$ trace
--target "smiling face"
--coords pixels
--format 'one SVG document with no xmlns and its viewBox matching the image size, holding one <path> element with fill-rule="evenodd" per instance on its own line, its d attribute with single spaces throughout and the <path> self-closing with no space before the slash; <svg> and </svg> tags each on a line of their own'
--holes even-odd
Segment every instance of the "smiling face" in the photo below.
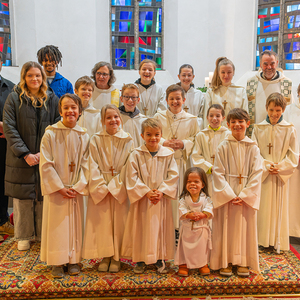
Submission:
<svg viewBox="0 0 300 300">
<path fill-rule="evenodd" d="M 227 122 L 228 127 L 231 131 L 232 132 L 232 136 L 237 140 L 240 141 L 245 138 L 245 133 L 246 129 L 250 126 L 250 121 L 246 122 L 246 120 L 242 119 L 230 119 L 230 123 Z"/>
<path fill-rule="evenodd" d="M 89 100 L 91 99 L 93 91 L 93 87 L 90 85 L 82 85 L 77 89 L 79 90 L 75 89 L 75 94 L 77 94 L 80 98 L 82 102 L 82 105 L 84 108 L 88 106 Z"/>
<path fill-rule="evenodd" d="M 278 59 L 277 61 L 274 55 L 272 55 L 271 56 L 264 54 L 261 59 L 260 66 L 264 75 L 267 80 L 271 80 L 273 78 L 276 73 L 276 69 L 278 65 Z"/>
<path fill-rule="evenodd" d="M 141 134 L 141 136 L 144 140 L 147 148 L 150 152 L 154 152 L 158 151 L 159 143 L 161 139 L 162 134 L 161 129 L 156 127 L 154 128 L 150 127 L 146 127 L 144 131 L 145 132 Z"/>
<path fill-rule="evenodd" d="M 139 71 L 139 74 L 141 79 L 141 83 L 145 85 L 149 85 L 154 77 L 156 73 L 155 68 L 155 66 L 151 63 L 144 63 L 141 67 Z"/>
<path fill-rule="evenodd" d="M 234 71 L 232 65 L 228 64 L 226 65 L 221 65 L 219 69 L 219 76 L 221 80 L 223 86 L 227 86 L 231 85 L 231 82 L 234 75 Z"/>
<path fill-rule="evenodd" d="M 218 128 L 222 125 L 221 124 L 223 120 L 224 122 L 225 116 L 222 116 L 222 109 L 210 108 L 207 118 L 208 121 L 211 128 Z"/>
<path fill-rule="evenodd" d="M 60 110 L 60 114 L 63 119 L 62 123 L 67 127 L 72 128 L 76 126 L 77 121 L 80 114 L 78 105 L 76 104 L 74 100 L 68 97 L 64 97 L 61 103 Z"/>
<path fill-rule="evenodd" d="M 42 84 L 42 74 L 40 70 L 41 69 L 35 68 L 33 67 L 28 70 L 25 76 L 25 82 L 28 89 L 32 95 L 34 95 L 38 93 Z"/>
<path fill-rule="evenodd" d="M 277 124 L 281 116 L 285 110 L 280 106 L 275 106 L 274 102 L 270 102 L 266 110 L 270 120 L 271 125 L 273 125 Z"/>
<path fill-rule="evenodd" d="M 140 97 L 139 99 L 138 91 L 135 89 L 128 89 L 124 90 L 123 94 L 120 98 L 121 101 L 124 105 L 126 113 L 127 112 L 134 112 L 135 110 L 136 105 L 140 102 Z"/>
<path fill-rule="evenodd" d="M 119 115 L 117 111 L 114 109 L 109 109 L 111 108 L 107 109 L 105 115 L 104 124 L 106 128 L 106 132 L 111 135 L 114 135 L 119 129 L 120 123 L 121 125 L 121 120 Z"/>
<path fill-rule="evenodd" d="M 109 89 L 109 87 L 108 83 L 110 79 L 110 72 L 108 67 L 106 66 L 102 66 L 96 71 L 95 78 L 96 79 L 95 83 L 97 87 L 97 88 L 102 89 Z"/>
<path fill-rule="evenodd" d="M 190 173 L 188 176 L 186 187 L 187 190 L 193 198 L 198 198 L 204 185 L 200 178 L 199 174 L 195 173 Z"/>
<path fill-rule="evenodd" d="M 167 102 L 168 105 L 170 110 L 173 114 L 177 114 L 177 113 L 181 112 L 183 104 L 184 104 L 186 99 L 182 97 L 182 92 L 179 90 L 172 92 L 168 95 Z"/>
<path fill-rule="evenodd" d="M 58 64 L 58 63 L 53 60 L 50 60 L 48 55 L 46 53 L 45 58 L 42 62 L 43 67 L 45 72 L 47 76 L 54 76 L 56 72 L 56 68 Z"/>
<path fill-rule="evenodd" d="M 191 68 L 182 68 L 180 74 L 179 73 L 178 77 L 181 83 L 181 86 L 187 91 L 190 87 L 195 76 Z"/>
</svg>

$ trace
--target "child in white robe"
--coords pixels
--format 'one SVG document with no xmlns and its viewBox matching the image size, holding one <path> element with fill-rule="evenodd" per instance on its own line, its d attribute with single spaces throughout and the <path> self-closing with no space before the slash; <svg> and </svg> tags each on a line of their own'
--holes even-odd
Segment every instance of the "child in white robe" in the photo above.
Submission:
<svg viewBox="0 0 300 300">
<path fill-rule="evenodd" d="M 41 246 L 41 254 L 40 259 L 49 265 L 53 265 L 52 272 L 53 277 L 58 278 L 63 277 L 64 273 L 63 265 L 68 263 L 68 271 L 69 275 L 78 275 L 81 267 L 77 264 L 81 261 L 82 240 L 83 208 L 82 196 L 88 194 L 87 186 L 88 180 L 88 145 L 89 137 L 85 130 L 84 130 L 76 124 L 82 109 L 81 99 L 77 95 L 71 94 L 66 94 L 59 100 L 59 110 L 63 120 L 51 126 L 47 127 L 41 143 L 40 160 L 41 187 L 44 198 Z"/>
<path fill-rule="evenodd" d="M 193 166 L 201 168 L 206 172 L 208 181 L 208 189 L 209 195 L 212 195 L 212 175 L 215 156 L 216 150 L 218 146 L 226 137 L 230 132 L 226 127 L 221 125 L 225 118 L 225 112 L 223 108 L 220 104 L 212 104 L 208 110 L 206 118 L 207 118 L 209 125 L 204 129 L 197 134 L 195 138 L 195 143 L 191 157 Z"/>
<path fill-rule="evenodd" d="M 120 258 L 120 253 L 126 219 L 129 207 L 129 204 L 124 183 L 125 177 L 125 170 L 124 166 L 130 153 L 133 149 L 133 141 L 130 135 L 119 128 L 122 122 L 118 108 L 114 105 L 108 104 L 101 109 L 101 117 L 103 130 L 93 135 L 90 140 L 89 151 L 89 195 L 87 211 L 85 232 L 82 257 L 88 259 L 103 258 L 97 269 L 102 272 L 117 272 L 121 269 Z"/>
<path fill-rule="evenodd" d="M 135 106 L 140 102 L 139 93 L 138 87 L 134 84 L 127 84 L 122 86 L 122 95 L 120 99 L 123 104 L 119 109 L 123 123 L 123 130 L 131 135 L 133 139 L 135 149 L 143 144 L 143 140 L 141 136 L 141 125 L 143 121 L 147 119 L 144 115 L 140 113 L 139 109 Z"/>
<path fill-rule="evenodd" d="M 139 68 L 139 72 L 140 78 L 134 83 L 138 86 L 140 97 L 140 101 L 137 105 L 139 111 L 143 113 L 147 117 L 153 117 L 155 113 L 159 110 L 166 110 L 164 103 L 165 94 L 162 87 L 157 84 L 154 79 L 156 72 L 157 64 L 153 60 L 145 59 L 140 63 Z"/>
<path fill-rule="evenodd" d="M 204 96 L 202 92 L 194 87 L 193 80 L 195 78 L 194 71 L 193 67 L 189 64 L 184 64 L 179 68 L 179 72 L 178 77 L 180 81 L 178 84 L 184 89 L 186 101 L 183 109 L 187 112 L 197 117 L 198 124 L 201 131 L 203 128 L 203 118 L 204 100 Z"/>
<path fill-rule="evenodd" d="M 262 168 L 262 163 L 259 150 L 255 142 L 245 136 L 245 132 L 250 124 L 249 114 L 244 110 L 240 108 L 235 108 L 228 113 L 227 118 L 228 126 L 232 133 L 217 147 L 213 175 L 213 193 L 212 197 L 214 209 L 214 216 L 212 224 L 212 249 L 210 261 L 210 268 L 214 270 L 220 269 L 220 274 L 226 276 L 232 276 L 232 266 L 237 265 L 237 274 L 240 276 L 250 276 L 249 267 L 256 271 L 259 271 L 259 262 L 257 236 L 257 212 L 259 208 L 260 199 Z"/>
<path fill-rule="evenodd" d="M 179 240 L 174 262 L 175 265 L 179 265 L 178 275 L 183 276 L 188 276 L 189 269 L 199 268 L 200 275 L 209 275 L 210 271 L 208 267 L 209 257 L 211 246 L 211 230 L 207 221 L 213 217 L 213 207 L 212 202 L 208 194 L 207 178 L 203 169 L 194 166 L 186 171 L 184 179 L 184 188 L 182 192 L 179 205 L 180 223 L 181 223 Z"/>
<path fill-rule="evenodd" d="M 218 104 L 222 105 L 225 111 L 225 117 L 231 109 L 236 108 L 242 108 L 248 112 L 248 100 L 245 88 L 240 86 L 237 86 L 232 83 L 232 79 L 234 75 L 235 69 L 233 62 L 225 57 L 221 57 L 216 60 L 216 67 L 213 76 L 211 86 L 207 91 L 205 97 L 204 107 L 204 111 L 203 116 L 207 115 L 207 111 L 212 104 Z M 208 125 L 207 119 L 204 119 L 204 126 Z M 226 121 L 222 121 L 222 126 L 227 126 Z"/>
<path fill-rule="evenodd" d="M 174 152 L 172 149 L 159 145 L 162 127 L 160 121 L 153 119 L 148 119 L 142 123 L 142 136 L 145 141 L 145 145 L 135 149 L 129 157 L 126 169 L 126 186 L 128 195 L 131 205 L 126 223 L 122 247 L 122 256 L 133 259 L 131 260 L 137 263 L 134 269 L 134 273 L 144 273 L 146 265 L 155 264 L 159 272 L 166 272 L 164 259 L 174 259 L 174 228 L 171 207 L 171 203 L 176 197 L 177 192 L 178 172 L 177 166 L 174 157 Z"/>
<path fill-rule="evenodd" d="M 81 115 L 78 121 L 78 125 L 83 128 L 87 128 L 87 132 L 90 137 L 97 132 L 101 131 L 102 128 L 101 123 L 101 119 L 100 110 L 93 107 L 91 99 L 93 94 L 94 88 L 94 83 L 91 78 L 87 76 L 83 76 L 78 79 L 75 84 L 75 92 L 80 98 L 82 102 L 83 110 Z"/>
<path fill-rule="evenodd" d="M 194 139 L 197 133 L 200 131 L 198 126 L 197 117 L 186 112 L 182 109 L 186 99 L 184 97 L 185 93 L 182 87 L 176 84 L 173 84 L 166 89 L 166 97 L 169 109 L 165 111 L 159 111 L 154 117 L 162 122 L 162 137 L 160 142 L 163 146 L 172 148 L 175 152 L 175 158 L 179 172 L 179 181 L 178 200 L 172 202 L 172 208 L 175 227 L 177 230 L 179 227 L 179 222 L 178 207 L 180 191 L 183 191 L 183 178 L 185 173 L 188 160 L 194 146 Z"/>
<path fill-rule="evenodd" d="M 289 205 L 288 201 L 289 197 L 288 193 L 289 189 L 289 180 L 298 164 L 299 158 L 299 146 L 296 131 L 294 126 L 284 120 L 282 115 L 286 107 L 287 103 L 282 94 L 278 93 L 272 93 L 266 100 L 267 119 L 259 124 L 255 124 L 252 134 L 252 139 L 258 143 L 263 161 L 263 166 L 262 187 L 260 209 L 258 215 L 258 244 L 265 247 L 274 246 L 278 253 L 282 250 L 289 250 Z"/>
</svg>

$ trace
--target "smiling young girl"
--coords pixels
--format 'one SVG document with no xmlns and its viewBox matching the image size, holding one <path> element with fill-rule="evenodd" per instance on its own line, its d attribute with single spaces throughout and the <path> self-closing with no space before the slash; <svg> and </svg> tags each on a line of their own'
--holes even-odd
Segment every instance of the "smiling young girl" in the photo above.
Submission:
<svg viewBox="0 0 300 300">
<path fill-rule="evenodd" d="M 232 79 L 234 75 L 235 69 L 233 62 L 225 57 L 221 57 L 216 60 L 216 66 L 212 80 L 211 86 L 208 90 L 205 97 L 204 110 L 203 116 L 207 116 L 207 111 L 212 104 L 218 104 L 222 105 L 225 111 L 225 118 L 229 111 L 234 108 L 244 108 L 248 113 L 248 102 L 247 98 L 246 91 L 243 87 L 234 85 L 232 82 Z M 207 126 L 208 125 L 208 121 L 204 118 L 204 125 Z M 223 126 L 227 126 L 225 119 L 222 123 Z"/>
<path fill-rule="evenodd" d="M 133 140 L 129 134 L 120 129 L 122 122 L 118 108 L 114 105 L 108 104 L 103 107 L 101 111 L 101 117 L 103 130 L 92 136 L 90 140 L 90 146 L 89 169 L 90 173 L 89 180 L 89 191 L 90 193 L 88 202 L 83 250 L 83 258 L 90 259 L 104 257 L 98 268 L 99 271 L 119 272 L 120 268 L 120 253 L 125 223 L 129 207 L 129 203 L 125 187 L 123 183 L 125 178 L 125 171 L 124 166 L 130 153 L 133 149 Z"/>
<path fill-rule="evenodd" d="M 211 273 L 208 267 L 209 257 L 211 246 L 211 230 L 207 221 L 213 217 L 213 207 L 212 202 L 208 195 L 207 180 L 205 172 L 200 168 L 194 167 L 187 170 L 184 177 L 184 187 L 179 204 L 179 211 L 181 226 L 179 240 L 174 262 L 175 265 L 179 265 L 178 275 L 183 276 L 188 276 L 189 269 L 199 268 L 200 275 L 207 275 Z"/>
</svg>

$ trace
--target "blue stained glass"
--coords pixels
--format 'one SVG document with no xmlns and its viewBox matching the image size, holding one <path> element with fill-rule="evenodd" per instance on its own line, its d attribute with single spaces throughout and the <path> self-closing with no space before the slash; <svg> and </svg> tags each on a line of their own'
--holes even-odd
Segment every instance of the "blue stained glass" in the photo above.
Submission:
<svg viewBox="0 0 300 300">
<path fill-rule="evenodd" d="M 118 59 L 116 64 L 118 67 L 122 67 L 126 68 L 127 65 L 126 60 L 127 59 L 121 58 L 123 59 Z"/>
<path fill-rule="evenodd" d="M 300 50 L 300 42 L 293 42 L 293 51 L 297 51 Z"/>
<path fill-rule="evenodd" d="M 153 12 L 152 11 L 148 11 L 146 14 L 146 20 L 153 20 Z"/>
<path fill-rule="evenodd" d="M 131 21 L 132 17 L 132 11 L 130 11 L 129 14 L 129 18 Z"/>
<path fill-rule="evenodd" d="M 119 31 L 122 32 L 127 32 L 128 30 L 128 22 L 119 22 Z"/>
<path fill-rule="evenodd" d="M 112 43 L 114 46 L 115 42 L 115 36 L 112 36 Z"/>
<path fill-rule="evenodd" d="M 11 47 L 8 47 L 7 52 L 7 53 L 11 53 Z"/>
<path fill-rule="evenodd" d="M 132 50 L 130 53 L 130 58 L 133 59 L 134 58 L 134 54 L 135 54 Z"/>
<path fill-rule="evenodd" d="M 293 23 L 289 23 L 288 25 L 288 29 L 292 29 L 293 27 Z"/>
<path fill-rule="evenodd" d="M 294 68 L 294 64 L 292 63 L 287 63 L 285 64 L 286 66 L 286 70 L 293 70 Z"/>
<path fill-rule="evenodd" d="M 299 71 L 300 67 L 300 64 L 298 63 L 294 63 L 294 67 L 295 71 L 297 68 Z"/>
<path fill-rule="evenodd" d="M 12 66 L 12 61 L 10 60 L 6 60 L 5 65 L 6 66 Z"/>
<path fill-rule="evenodd" d="M 155 50 L 143 48 L 139 47 L 139 51 L 148 52 L 146 53 L 151 53 L 155 54 Z"/>
<path fill-rule="evenodd" d="M 139 20 L 139 31 L 142 32 L 144 31 L 145 21 L 141 20 Z"/>
<path fill-rule="evenodd" d="M 0 14 L 4 14 L 9 15 L 9 11 L 0 11 Z"/>
<path fill-rule="evenodd" d="M 161 54 L 161 47 L 158 47 L 156 50 L 157 55 L 158 54 Z"/>
<path fill-rule="evenodd" d="M 117 5 L 124 6 L 125 6 L 125 0 L 117 0 L 119 1 L 116 1 L 120 3 Z"/>
<path fill-rule="evenodd" d="M 139 20 L 145 20 L 146 18 L 146 11 L 140 11 L 139 14 Z"/>
<path fill-rule="evenodd" d="M 122 55 L 126 50 L 127 49 L 115 49 L 115 58 L 117 59 L 121 57 Z"/>
<path fill-rule="evenodd" d="M 287 6 L 287 12 L 291 12 L 291 6 L 289 6 L 291 5 Z"/>
<path fill-rule="evenodd" d="M 272 46 L 263 46 L 262 49 L 263 51 L 268 50 L 272 50 Z"/>
<path fill-rule="evenodd" d="M 263 31 L 264 33 L 271 32 L 271 26 L 268 27 L 263 29 Z"/>
<path fill-rule="evenodd" d="M 159 33 L 161 33 L 162 27 L 162 22 L 159 22 Z"/>
<path fill-rule="evenodd" d="M 129 12 L 127 11 L 121 11 L 120 14 L 120 19 L 123 20 L 128 20 L 129 18 Z"/>
<path fill-rule="evenodd" d="M 279 14 L 280 12 L 280 6 L 276 6 L 278 7 L 271 7 L 270 12 L 270 14 Z"/>
<path fill-rule="evenodd" d="M 260 28 L 258 26 L 257 31 L 257 35 L 260 35 Z"/>
<path fill-rule="evenodd" d="M 292 53 L 288 53 L 287 55 L 286 53 L 286 60 L 291 60 L 292 58 Z"/>
<path fill-rule="evenodd" d="M 272 25 L 271 28 L 271 32 L 276 31 L 280 30 L 279 29 L 279 25 Z"/>
<path fill-rule="evenodd" d="M 268 37 L 266 40 L 266 42 L 272 42 L 273 38 L 272 37 Z"/>
<path fill-rule="evenodd" d="M 294 21 L 294 16 L 289 16 L 288 24 L 289 23 L 293 23 Z"/>
<path fill-rule="evenodd" d="M 289 52 L 291 43 L 285 43 L 284 46 L 284 52 Z"/>
<path fill-rule="evenodd" d="M 126 6 L 131 6 L 131 0 L 126 0 L 125 3 Z"/>
<path fill-rule="evenodd" d="M 296 22 L 299 22 L 300 20 L 300 15 L 297 15 L 296 18 Z"/>
<path fill-rule="evenodd" d="M 273 25 L 279 25 L 280 21 L 280 20 L 281 19 L 278 18 L 270 20 L 272 26 Z"/>
<path fill-rule="evenodd" d="M 257 26 L 259 29 L 260 25 L 260 20 L 258 20 Z"/>
<path fill-rule="evenodd" d="M 258 14 L 259 15 L 267 15 L 268 13 L 268 8 L 261 8 L 263 9 L 259 9 Z"/>
<path fill-rule="evenodd" d="M 294 11 L 299 10 L 299 5 L 292 5 L 292 11 Z"/>
<path fill-rule="evenodd" d="M 265 38 L 261 38 L 259 43 L 265 43 Z"/>
<path fill-rule="evenodd" d="M 265 21 L 264 24 L 264 26 L 270 26 L 271 24 L 271 22 L 269 21 Z"/>
<path fill-rule="evenodd" d="M 300 22 L 295 22 L 295 28 L 296 28 L 300 27 Z"/>
<path fill-rule="evenodd" d="M 149 55 L 147 55 L 147 59 L 153 60 L 153 56 Z"/>
<path fill-rule="evenodd" d="M 115 22 L 112 22 L 112 31 L 115 31 Z"/>
<path fill-rule="evenodd" d="M 258 56 L 256 56 L 256 67 L 259 67 L 260 65 L 260 57 Z"/>
<path fill-rule="evenodd" d="M 115 14 L 112 13 L 112 18 L 110 19 L 115 20 Z"/>
<path fill-rule="evenodd" d="M 141 54 L 141 60 L 142 62 L 145 58 L 146 60 L 146 55 L 145 54 Z"/>
<path fill-rule="evenodd" d="M 156 0 L 156 2 L 161 2 L 161 0 Z"/>
<path fill-rule="evenodd" d="M 112 5 L 116 5 L 116 0 L 112 0 L 111 4 L 112 2 Z"/>
</svg>

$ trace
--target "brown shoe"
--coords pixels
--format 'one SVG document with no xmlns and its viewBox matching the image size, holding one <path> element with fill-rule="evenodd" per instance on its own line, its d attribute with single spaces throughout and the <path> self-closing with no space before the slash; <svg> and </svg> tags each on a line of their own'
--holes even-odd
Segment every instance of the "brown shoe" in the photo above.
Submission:
<svg viewBox="0 0 300 300">
<path fill-rule="evenodd" d="M 226 268 L 224 268 L 220 269 L 220 275 L 227 276 L 231 276 L 232 274 L 232 266 L 231 264 Z"/>
<path fill-rule="evenodd" d="M 8 220 L 6 223 L 0 226 L 0 234 L 5 235 L 9 235 L 14 236 L 14 227 Z"/>
<path fill-rule="evenodd" d="M 199 269 L 200 275 L 205 276 L 205 275 L 209 275 L 210 274 L 210 270 L 207 264 L 206 265 L 200 268 Z"/>
<path fill-rule="evenodd" d="M 181 264 L 183 265 L 179 265 L 178 275 L 181 276 L 187 277 L 189 273 L 189 269 L 188 269 L 186 264 Z"/>
<path fill-rule="evenodd" d="M 244 267 L 238 266 L 237 271 L 237 275 L 241 276 L 245 276 L 246 277 L 250 275 L 249 268 L 250 267 Z"/>
</svg>

